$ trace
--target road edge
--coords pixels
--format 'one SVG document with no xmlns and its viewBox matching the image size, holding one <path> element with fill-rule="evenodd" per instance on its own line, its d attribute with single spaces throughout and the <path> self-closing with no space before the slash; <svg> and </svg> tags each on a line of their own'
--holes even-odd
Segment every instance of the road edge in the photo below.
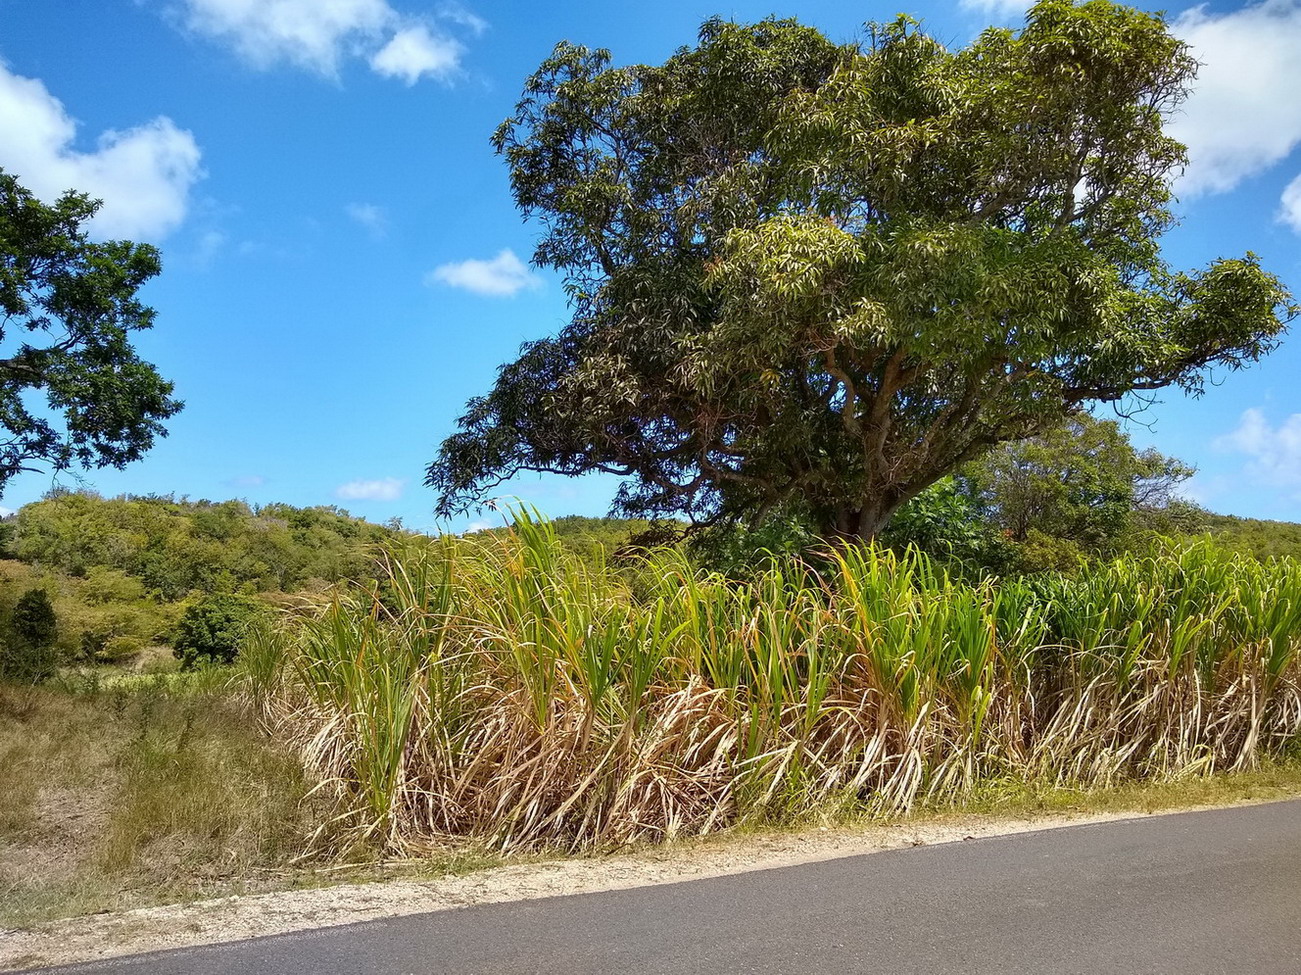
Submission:
<svg viewBox="0 0 1301 975">
<path fill-rule="evenodd" d="M 425 879 L 394 879 L 229 897 L 57 920 L 22 930 L 0 930 L 0 972 L 92 962 L 155 951 L 215 944 L 472 906 L 676 883 L 902 849 L 1184 813 L 1291 801 L 1287 795 L 1158 809 L 1009 816 L 958 814 L 938 820 L 844 827 L 815 827 L 796 832 L 732 834 L 614 855 L 560 859 L 493 867 L 467 874 Z"/>
</svg>

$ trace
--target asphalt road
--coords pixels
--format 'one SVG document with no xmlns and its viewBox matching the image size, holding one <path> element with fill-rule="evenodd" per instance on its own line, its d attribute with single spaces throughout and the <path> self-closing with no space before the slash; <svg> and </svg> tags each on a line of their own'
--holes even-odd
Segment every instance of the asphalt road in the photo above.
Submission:
<svg viewBox="0 0 1301 975">
<path fill-rule="evenodd" d="M 485 906 L 48 970 L 126 975 L 378 975 L 428 973 L 556 973 L 560 975 L 667 973 L 823 973 L 1057 975 L 1063 973 L 1301 975 L 1301 800 L 1228 810 L 1182 814 L 918 848 L 657 887 Z"/>
</svg>

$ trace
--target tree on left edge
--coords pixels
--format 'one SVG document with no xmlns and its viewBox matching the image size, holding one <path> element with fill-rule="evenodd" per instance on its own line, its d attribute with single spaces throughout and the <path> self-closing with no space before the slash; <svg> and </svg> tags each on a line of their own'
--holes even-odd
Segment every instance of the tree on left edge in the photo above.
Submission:
<svg viewBox="0 0 1301 975">
<path fill-rule="evenodd" d="M 152 327 L 156 312 L 137 298 L 138 289 L 162 270 L 157 248 L 124 240 L 91 241 L 86 226 L 101 204 L 86 195 L 70 190 L 49 206 L 36 198 L 10 174 L 0 170 L 0 493 L 15 475 L 27 471 L 121 467 L 141 457 L 166 431 L 162 423 L 184 405 L 172 397 L 174 384 L 160 376 L 154 365 L 139 358 L 131 343 L 131 333 Z"/>
</svg>

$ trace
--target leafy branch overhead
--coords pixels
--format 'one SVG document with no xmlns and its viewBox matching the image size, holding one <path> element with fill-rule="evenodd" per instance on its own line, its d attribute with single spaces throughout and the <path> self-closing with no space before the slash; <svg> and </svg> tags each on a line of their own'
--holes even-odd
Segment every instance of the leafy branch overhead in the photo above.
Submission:
<svg viewBox="0 0 1301 975">
<path fill-rule="evenodd" d="M 123 241 L 91 242 L 85 227 L 100 205 L 83 194 L 69 192 L 49 206 L 36 199 L 9 174 L 0 173 L 0 491 L 16 473 L 47 468 L 55 471 L 110 466 L 120 468 L 142 456 L 165 431 L 161 422 L 178 412 L 182 404 L 172 397 L 173 384 L 160 376 L 153 365 L 140 359 L 131 343 L 131 332 L 151 328 L 156 314 L 138 299 L 138 290 L 161 270 L 160 257 L 154 246 Z"/>
<path fill-rule="evenodd" d="M 444 515 L 472 507 L 499 483 L 521 471 L 628 474 L 615 504 L 625 514 L 649 516 L 682 510 L 700 519 L 750 519 L 797 501 L 828 535 L 867 537 L 878 532 L 897 508 L 941 477 L 999 443 L 1046 431 L 1087 406 L 1173 386 L 1196 394 L 1210 366 L 1236 369 L 1269 352 L 1296 310 L 1289 292 L 1249 254 L 1185 273 L 1166 266 L 1157 243 L 1170 224 L 1171 183 L 1185 163 L 1184 147 L 1162 132 L 1195 76 L 1196 62 L 1160 18 L 1103 0 L 1044 0 L 1033 7 L 1022 30 L 990 29 L 965 49 L 949 50 L 907 18 L 869 28 L 862 42 L 840 47 L 797 21 L 706 22 L 697 44 L 658 66 L 615 67 L 608 52 L 561 43 L 526 84 L 523 99 L 493 138 L 509 165 L 516 203 L 544 228 L 534 260 L 564 273 L 574 318 L 558 335 L 528 344 L 485 396 L 475 399 L 427 472 Z"/>
</svg>

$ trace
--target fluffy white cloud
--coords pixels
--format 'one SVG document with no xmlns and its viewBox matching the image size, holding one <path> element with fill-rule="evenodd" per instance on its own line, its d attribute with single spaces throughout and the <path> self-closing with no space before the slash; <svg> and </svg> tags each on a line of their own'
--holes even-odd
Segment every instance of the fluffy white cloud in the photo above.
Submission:
<svg viewBox="0 0 1301 975">
<path fill-rule="evenodd" d="M 1252 478 L 1277 486 L 1301 488 L 1301 413 L 1292 414 L 1276 427 L 1271 425 L 1261 409 L 1252 408 L 1243 413 L 1236 430 L 1213 441 L 1213 447 L 1218 450 L 1245 455 L 1248 459 L 1247 472 Z"/>
<path fill-rule="evenodd" d="M 382 76 L 402 79 L 410 87 L 426 75 L 445 79 L 458 68 L 463 50 L 462 45 L 454 39 L 433 34 L 426 25 L 420 24 L 398 31 L 370 60 L 371 69 Z"/>
<path fill-rule="evenodd" d="M 93 153 L 74 149 L 77 123 L 40 80 L 16 75 L 0 62 L 0 165 L 40 199 L 51 201 L 70 188 L 103 200 L 103 206 L 93 224 L 97 237 L 159 238 L 177 226 L 187 214 L 190 188 L 201 176 L 200 151 L 191 133 L 177 127 L 170 118 L 161 117 L 124 131 L 109 130 L 100 135 Z"/>
<path fill-rule="evenodd" d="M 1179 115 L 1170 121 L 1169 132 L 1189 146 L 1190 165 L 1178 188 L 1183 195 L 1232 190 L 1241 181 L 1281 161 L 1301 140 L 1301 56 L 1301 0 L 1264 0 L 1227 13 L 1215 14 L 1203 4 L 1183 13 L 1172 23 L 1173 32 L 1189 43 L 1201 66 L 1194 92 Z"/>
<path fill-rule="evenodd" d="M 458 70 L 464 46 L 429 23 L 402 16 L 387 0 L 179 0 L 182 21 L 189 30 L 229 44 L 242 58 L 261 68 L 285 62 L 332 78 L 337 77 L 341 63 L 348 57 L 364 57 L 379 75 L 403 79 L 409 86 L 425 76 L 447 80 Z M 486 22 L 458 4 L 439 9 L 436 19 L 479 35 L 486 29 Z"/>
<path fill-rule="evenodd" d="M 185 23 L 193 31 L 230 43 L 241 56 L 258 66 L 265 67 L 283 61 L 330 76 L 336 75 L 341 57 L 355 47 L 377 41 L 398 16 L 385 0 L 183 0 Z"/>
<path fill-rule="evenodd" d="M 401 496 L 405 482 L 397 478 L 381 478 L 383 479 L 357 480 L 340 485 L 336 490 L 336 496 L 341 499 L 350 500 L 395 501 Z"/>
<path fill-rule="evenodd" d="M 467 290 L 477 294 L 489 296 L 512 296 L 524 289 L 540 287 L 541 282 L 511 250 L 505 249 L 490 260 L 473 259 L 441 265 L 426 276 L 426 283 L 441 283 Z"/>
<path fill-rule="evenodd" d="M 345 206 L 345 211 L 349 217 L 366 229 L 374 236 L 381 237 L 388 231 L 388 220 L 387 215 L 383 208 L 373 204 L 365 203 L 352 203 Z"/>
</svg>

